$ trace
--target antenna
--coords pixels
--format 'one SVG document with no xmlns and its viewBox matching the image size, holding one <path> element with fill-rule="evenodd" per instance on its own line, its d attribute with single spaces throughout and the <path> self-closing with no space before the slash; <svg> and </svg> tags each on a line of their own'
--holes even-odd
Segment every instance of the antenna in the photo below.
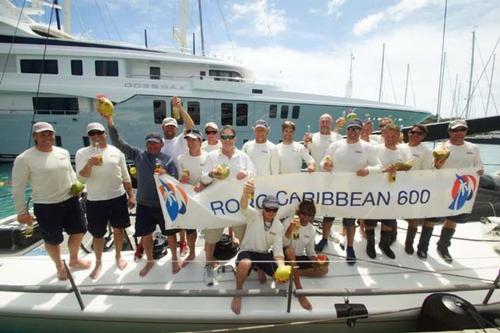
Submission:
<svg viewBox="0 0 500 333">
<path fill-rule="evenodd" d="M 381 68 L 380 80 L 379 95 L 378 101 L 381 102 L 382 100 L 382 95 L 383 77 L 384 67 L 385 49 L 385 43 L 383 43 L 382 57 Z"/>
<path fill-rule="evenodd" d="M 352 75 L 352 70 L 353 60 L 355 59 L 352 52 L 350 54 L 350 64 L 349 75 L 349 79 L 346 85 L 345 96 L 345 97 L 350 98 L 352 97 L 353 82 Z"/>
<path fill-rule="evenodd" d="M 472 44 L 471 63 L 470 70 L 469 83 L 466 106 L 465 113 L 465 118 L 468 119 L 470 115 L 470 106 L 472 97 L 471 94 L 472 89 L 473 71 L 474 63 L 475 43 L 475 31 L 476 30 L 472 31 Z"/>
</svg>

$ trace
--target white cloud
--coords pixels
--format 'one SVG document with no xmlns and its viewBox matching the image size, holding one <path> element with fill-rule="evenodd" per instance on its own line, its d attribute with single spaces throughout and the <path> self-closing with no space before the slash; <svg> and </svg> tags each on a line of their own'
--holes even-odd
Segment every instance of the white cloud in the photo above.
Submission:
<svg viewBox="0 0 500 333">
<path fill-rule="evenodd" d="M 378 13 L 369 15 L 366 17 L 357 22 L 353 28 L 353 34 L 356 36 L 360 36 L 365 34 L 373 30 L 378 27 L 379 23 L 384 19 L 385 15 L 382 11 Z"/>
<path fill-rule="evenodd" d="M 279 10 L 275 9 L 273 4 L 268 3 L 267 0 L 259 0 L 255 1 L 251 1 L 243 4 L 234 4 L 232 7 L 233 20 L 239 20 L 246 19 L 247 17 L 251 18 L 253 25 L 252 31 L 260 36 L 275 36 L 286 31 L 286 20 L 285 16 L 286 14 L 284 10 Z"/>
<path fill-rule="evenodd" d="M 341 16 L 340 7 L 344 4 L 346 0 L 329 0 L 327 4 L 327 15 L 332 16 L 338 17 Z"/>
</svg>

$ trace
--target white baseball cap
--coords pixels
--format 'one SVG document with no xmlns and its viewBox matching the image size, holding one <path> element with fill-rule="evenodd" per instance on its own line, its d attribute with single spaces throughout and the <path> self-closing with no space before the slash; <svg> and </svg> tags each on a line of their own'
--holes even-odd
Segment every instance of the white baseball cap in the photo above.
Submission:
<svg viewBox="0 0 500 333">
<path fill-rule="evenodd" d="M 205 124 L 205 129 L 207 129 L 209 127 L 214 129 L 218 131 L 219 129 L 216 123 L 213 122 L 209 122 Z"/>
<path fill-rule="evenodd" d="M 97 131 L 104 132 L 106 131 L 104 126 L 100 123 L 96 122 L 92 122 L 87 125 L 87 133 L 94 130 Z"/>
<path fill-rule="evenodd" d="M 177 120 L 175 118 L 169 117 L 165 117 L 162 122 L 162 126 L 175 126 L 177 129 L 178 125 Z"/>
<path fill-rule="evenodd" d="M 56 132 L 55 131 L 53 127 L 50 123 L 46 122 L 36 122 L 32 127 L 32 133 L 40 133 L 46 131 Z"/>
</svg>

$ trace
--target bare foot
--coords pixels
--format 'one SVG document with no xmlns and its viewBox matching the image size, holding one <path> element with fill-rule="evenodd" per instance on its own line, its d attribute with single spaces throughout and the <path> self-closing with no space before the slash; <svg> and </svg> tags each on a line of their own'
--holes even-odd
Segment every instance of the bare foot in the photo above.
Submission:
<svg viewBox="0 0 500 333">
<path fill-rule="evenodd" d="M 91 261 L 87 260 L 77 259 L 71 259 L 69 262 L 69 267 L 70 267 L 74 270 L 82 270 L 89 269 L 91 266 Z"/>
<path fill-rule="evenodd" d="M 139 274 L 141 278 L 142 277 L 146 276 L 153 267 L 154 267 L 155 263 L 153 260 L 149 261 L 149 259 L 143 269 L 142 269 Z"/>
<path fill-rule="evenodd" d="M 91 275 L 89 275 L 91 279 L 97 279 L 100 274 L 102 267 L 101 261 L 96 261 L 95 267 L 94 268 L 90 274 Z"/>
<path fill-rule="evenodd" d="M 188 257 L 186 258 L 185 259 L 182 263 L 181 267 L 183 268 L 187 266 L 193 259 L 194 261 L 195 256 L 194 253 L 190 253 Z"/>
<path fill-rule="evenodd" d="M 257 270 L 258 278 L 259 282 L 262 284 L 266 283 L 267 279 L 266 274 L 260 269 Z"/>
<path fill-rule="evenodd" d="M 233 299 L 231 303 L 231 308 L 234 313 L 238 315 L 240 314 L 241 310 L 241 297 L 233 297 Z"/>
<path fill-rule="evenodd" d="M 126 260 L 125 260 L 121 257 L 117 258 L 116 259 L 116 264 L 118 268 L 118 269 L 123 270 L 127 267 L 127 263 L 128 264 Z"/>
<path fill-rule="evenodd" d="M 301 306 L 305 309 L 310 311 L 311 309 L 312 311 L 312 306 L 308 300 L 305 296 L 299 296 L 298 299 Z"/>
<path fill-rule="evenodd" d="M 178 261 L 172 261 L 172 273 L 174 274 L 178 273 L 181 269 L 181 268 Z"/>
<path fill-rule="evenodd" d="M 68 278 L 68 274 L 64 266 L 57 268 L 57 276 L 58 280 L 63 281 L 67 280 Z"/>
</svg>

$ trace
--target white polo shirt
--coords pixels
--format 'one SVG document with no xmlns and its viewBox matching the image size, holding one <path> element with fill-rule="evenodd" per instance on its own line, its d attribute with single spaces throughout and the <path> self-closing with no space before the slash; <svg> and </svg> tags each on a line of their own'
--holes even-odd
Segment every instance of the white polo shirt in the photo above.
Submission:
<svg viewBox="0 0 500 333">
<path fill-rule="evenodd" d="M 246 230 L 240 247 L 240 251 L 250 251 L 262 253 L 268 253 L 268 251 L 272 249 L 274 257 L 280 256 L 284 256 L 283 251 L 283 245 L 282 241 L 283 235 L 283 224 L 276 218 L 274 219 L 269 230 L 265 230 L 263 218 L 261 210 L 257 210 L 251 207 L 241 210 L 241 212 L 244 216 L 246 220 Z"/>
</svg>

